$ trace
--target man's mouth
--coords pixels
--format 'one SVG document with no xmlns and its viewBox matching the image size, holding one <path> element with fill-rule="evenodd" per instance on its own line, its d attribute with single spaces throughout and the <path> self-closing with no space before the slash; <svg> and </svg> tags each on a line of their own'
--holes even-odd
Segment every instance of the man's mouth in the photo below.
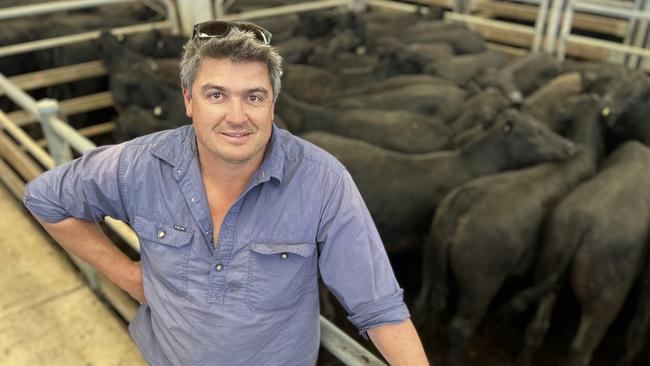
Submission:
<svg viewBox="0 0 650 366">
<path fill-rule="evenodd" d="M 238 138 L 246 136 L 250 134 L 250 132 L 221 132 L 225 135 L 231 137 Z"/>
<path fill-rule="evenodd" d="M 221 133 L 225 138 L 226 141 L 232 144 L 238 145 L 241 144 L 245 144 L 248 140 L 249 136 L 253 134 L 250 132 L 231 132 L 225 131 L 227 132 L 221 132 Z"/>
</svg>

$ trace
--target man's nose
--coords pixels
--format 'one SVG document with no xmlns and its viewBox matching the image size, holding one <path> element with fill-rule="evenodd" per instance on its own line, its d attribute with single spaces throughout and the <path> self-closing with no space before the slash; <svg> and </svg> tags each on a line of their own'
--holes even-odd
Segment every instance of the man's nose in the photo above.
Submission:
<svg viewBox="0 0 650 366">
<path fill-rule="evenodd" d="M 229 104 L 229 109 L 227 113 L 227 121 L 234 123 L 241 123 L 246 122 L 247 118 L 244 107 L 245 107 L 241 101 L 234 99 Z"/>
</svg>

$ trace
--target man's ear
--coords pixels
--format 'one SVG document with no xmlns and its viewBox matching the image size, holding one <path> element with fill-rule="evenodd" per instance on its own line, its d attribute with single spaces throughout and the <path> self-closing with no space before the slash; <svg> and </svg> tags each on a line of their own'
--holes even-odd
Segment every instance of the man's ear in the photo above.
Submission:
<svg viewBox="0 0 650 366">
<path fill-rule="evenodd" d="M 183 94 L 184 102 L 186 110 L 186 115 L 188 118 L 192 118 L 192 111 L 191 98 L 189 90 L 185 89 L 183 89 Z"/>
</svg>

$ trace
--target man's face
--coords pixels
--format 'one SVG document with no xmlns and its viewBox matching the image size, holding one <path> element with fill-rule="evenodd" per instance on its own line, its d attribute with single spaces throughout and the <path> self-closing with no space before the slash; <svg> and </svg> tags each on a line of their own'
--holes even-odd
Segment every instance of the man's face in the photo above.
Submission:
<svg viewBox="0 0 650 366">
<path fill-rule="evenodd" d="M 266 64 L 259 62 L 233 62 L 228 59 L 203 58 L 197 71 L 190 96 L 187 90 L 183 91 L 187 117 L 192 118 L 200 154 L 209 155 L 202 157 L 213 161 L 231 164 L 243 164 L 253 161 L 261 161 L 271 134 L 274 108 L 272 89 Z"/>
</svg>

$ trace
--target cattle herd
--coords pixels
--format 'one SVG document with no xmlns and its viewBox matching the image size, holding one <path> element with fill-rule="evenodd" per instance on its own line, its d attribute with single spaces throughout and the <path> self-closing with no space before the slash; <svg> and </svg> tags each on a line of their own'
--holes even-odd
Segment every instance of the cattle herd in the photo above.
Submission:
<svg viewBox="0 0 650 366">
<path fill-rule="evenodd" d="M 646 260 L 650 222 L 650 132 L 650 80 L 645 73 L 618 66 L 579 61 L 558 62 L 548 54 L 540 53 L 513 58 L 488 48 L 481 36 L 463 25 L 443 22 L 436 11 L 408 14 L 374 11 L 357 14 L 324 11 L 259 20 L 273 32 L 273 42 L 285 59 L 282 92 L 276 106 L 276 123 L 335 155 L 351 173 L 377 225 L 400 280 L 407 289 L 406 298 L 420 332 L 440 344 L 430 356 L 449 365 L 491 364 L 473 357 L 473 342 L 487 318 L 513 325 L 519 332 L 515 355 L 499 359 L 495 364 L 563 364 L 581 366 L 600 362 L 594 351 L 609 339 L 622 339 L 604 364 L 648 364 L 646 341 L 650 323 L 650 261 Z M 178 78 L 179 58 L 185 38 L 153 31 L 136 35 L 116 37 L 105 31 L 95 43 L 71 54 L 92 54 L 104 62 L 117 113 L 116 142 L 187 123 Z M 554 327 L 572 333 L 556 358 L 550 359 L 541 351 Z M 553 315 L 557 304 L 576 306 L 575 322 Z M 615 334 L 607 334 L 615 322 L 624 323 Z M 71 58 L 70 53 L 57 53 L 57 58 Z"/>
</svg>

